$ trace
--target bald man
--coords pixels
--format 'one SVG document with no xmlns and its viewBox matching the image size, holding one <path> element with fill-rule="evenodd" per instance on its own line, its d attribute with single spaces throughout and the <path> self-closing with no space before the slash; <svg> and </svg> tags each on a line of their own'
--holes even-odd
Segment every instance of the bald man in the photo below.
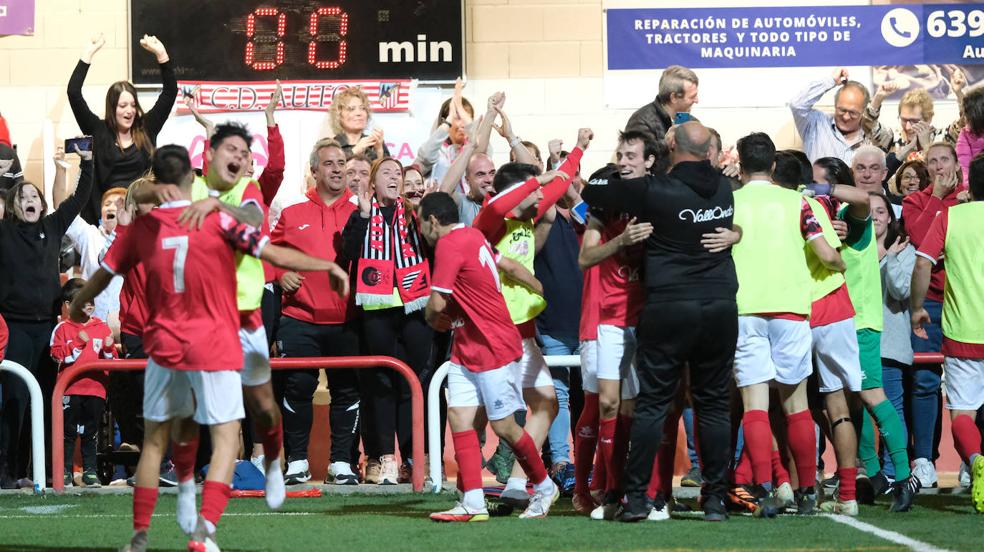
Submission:
<svg viewBox="0 0 984 552">
<path fill-rule="evenodd" d="M 582 196 L 591 206 L 636 217 L 639 223 L 652 223 L 653 231 L 645 243 L 645 303 L 637 329 L 637 372 L 640 386 L 630 438 L 630 450 L 624 480 L 626 502 L 621 521 L 639 521 L 648 518 L 652 505 L 645 495 L 653 464 L 662 436 L 664 422 L 681 380 L 683 370 L 689 367 L 694 406 L 697 413 L 704 482 L 702 493 L 705 519 L 715 521 L 726 519 L 726 471 L 730 454 L 730 429 L 729 393 L 738 329 L 736 297 L 738 283 L 730 247 L 741 235 L 731 229 L 734 205 L 730 183 L 706 159 L 712 140 L 709 130 L 697 122 L 688 122 L 676 128 L 671 153 L 672 167 L 668 174 L 608 181 L 607 185 L 587 186 Z"/>
</svg>

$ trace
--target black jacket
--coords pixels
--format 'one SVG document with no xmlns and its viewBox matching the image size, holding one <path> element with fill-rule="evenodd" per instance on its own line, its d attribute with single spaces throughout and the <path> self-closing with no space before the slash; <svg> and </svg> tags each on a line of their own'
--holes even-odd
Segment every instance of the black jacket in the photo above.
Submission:
<svg viewBox="0 0 984 552">
<path fill-rule="evenodd" d="M 92 178 L 82 178 L 74 194 L 64 200 L 57 210 L 34 223 L 25 223 L 12 218 L 12 204 L 7 205 L 8 213 L 0 223 L 0 314 L 8 321 L 35 322 L 55 320 L 59 309 L 60 284 L 59 261 L 61 241 L 68 228 L 79 213 L 92 188 Z"/>
<path fill-rule="evenodd" d="M 667 175 L 649 176 L 635 179 L 601 181 L 584 189 L 581 196 L 589 205 L 612 212 L 621 212 L 637 217 L 639 222 L 650 222 L 655 230 L 646 242 L 645 281 L 648 301 L 719 299 L 735 300 L 738 286 L 734 263 L 730 251 L 710 253 L 700 243 L 703 234 L 714 232 L 717 227 L 732 228 L 734 204 L 730 182 L 706 161 L 677 163 Z"/>
<path fill-rule="evenodd" d="M 673 120 L 658 102 L 656 100 L 638 109 L 629 119 L 625 127 L 625 131 L 643 131 L 652 134 L 656 140 L 661 140 L 665 137 L 667 130 L 673 126 Z"/>
<path fill-rule="evenodd" d="M 136 151 L 137 159 L 125 165 L 121 162 L 125 156 L 116 143 L 116 137 L 106 122 L 90 110 L 82 94 L 82 87 L 90 65 L 80 60 L 69 80 L 67 91 L 69 102 L 77 123 L 82 132 L 93 137 L 93 147 L 96 189 L 86 198 L 82 213 L 83 218 L 91 224 L 98 224 L 100 214 L 102 193 L 113 187 L 126 187 L 150 168 L 151 152 Z M 159 133 L 168 117 L 177 97 L 177 83 L 171 62 L 161 64 L 162 91 L 153 107 L 143 115 L 144 129 L 151 143 L 155 144 Z M 107 117 L 114 117 L 115 113 L 108 113 Z"/>
</svg>

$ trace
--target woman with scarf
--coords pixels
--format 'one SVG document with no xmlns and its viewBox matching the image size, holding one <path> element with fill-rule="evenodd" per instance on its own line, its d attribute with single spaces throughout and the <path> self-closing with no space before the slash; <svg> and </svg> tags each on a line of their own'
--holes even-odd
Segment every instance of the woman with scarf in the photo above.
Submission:
<svg viewBox="0 0 984 552">
<path fill-rule="evenodd" d="M 423 316 L 430 291 L 430 270 L 411 204 L 400 196 L 404 170 L 396 159 L 384 157 L 373 163 L 368 185 L 358 193 L 359 209 L 352 214 L 343 232 L 343 249 L 346 257 L 354 261 L 356 305 L 361 308 L 363 333 L 369 354 L 395 357 L 407 363 L 425 385 L 432 365 L 433 335 Z M 379 484 L 396 484 L 400 478 L 401 467 L 396 464 L 394 438 L 398 439 L 404 474 L 408 473 L 411 445 L 411 405 L 409 388 L 403 377 L 389 368 L 372 369 L 364 382 L 368 386 L 370 427 L 368 433 L 372 441 L 367 448 L 379 452 L 380 471 Z"/>
</svg>

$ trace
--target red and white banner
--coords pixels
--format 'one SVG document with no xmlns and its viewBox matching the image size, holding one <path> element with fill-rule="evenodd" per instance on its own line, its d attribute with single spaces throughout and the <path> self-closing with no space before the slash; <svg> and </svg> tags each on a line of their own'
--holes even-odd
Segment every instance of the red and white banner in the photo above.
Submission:
<svg viewBox="0 0 984 552">
<path fill-rule="evenodd" d="M 305 110 L 328 111 L 336 94 L 347 88 L 360 87 L 368 96 L 371 109 L 375 112 L 408 112 L 415 82 L 411 80 L 361 80 L 357 81 L 282 81 L 283 97 L 278 110 Z M 260 111 L 265 109 L 276 86 L 274 81 L 240 82 L 178 81 L 179 91 L 185 94 L 194 94 L 200 113 L 210 113 Z M 191 113 L 179 100 L 177 114 L 182 115 Z"/>
</svg>

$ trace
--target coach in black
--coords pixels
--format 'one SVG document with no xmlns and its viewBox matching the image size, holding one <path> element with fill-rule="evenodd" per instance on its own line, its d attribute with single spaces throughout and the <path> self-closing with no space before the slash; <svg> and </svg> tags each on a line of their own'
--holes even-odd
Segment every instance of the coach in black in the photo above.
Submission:
<svg viewBox="0 0 984 552">
<path fill-rule="evenodd" d="M 667 413 L 677 392 L 683 369 L 689 366 L 692 395 L 698 422 L 704 481 L 702 501 L 706 520 L 726 520 L 726 470 L 730 456 L 730 387 L 738 331 L 736 296 L 738 284 L 730 247 L 741 235 L 731 229 L 734 204 L 730 183 L 706 160 L 712 135 L 699 122 L 689 122 L 677 127 L 671 148 L 673 165 L 668 174 L 587 186 L 581 197 L 592 206 L 628 214 L 653 225 L 654 231 L 646 242 L 645 278 L 646 302 L 637 330 L 637 368 L 640 387 L 631 434 L 630 451 L 625 473 L 626 504 L 620 518 L 623 522 L 644 520 L 652 507 L 645 493 Z"/>
</svg>

